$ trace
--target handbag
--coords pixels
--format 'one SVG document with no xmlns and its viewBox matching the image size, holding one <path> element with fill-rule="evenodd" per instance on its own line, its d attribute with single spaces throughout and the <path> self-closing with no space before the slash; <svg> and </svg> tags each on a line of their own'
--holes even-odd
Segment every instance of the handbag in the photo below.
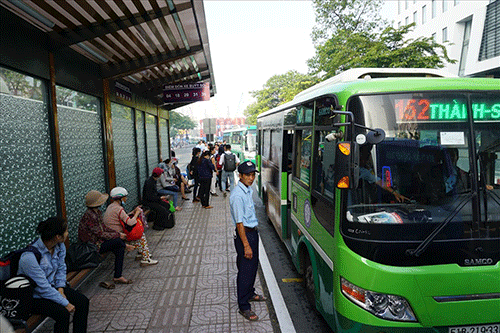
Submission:
<svg viewBox="0 0 500 333">
<path fill-rule="evenodd" d="M 101 263 L 102 259 L 101 255 L 99 253 L 97 246 L 91 243 L 79 242 L 78 243 L 74 243 L 69 246 L 66 252 L 66 257 L 65 259 L 68 272 L 74 271 L 78 271 L 84 269 L 97 267 Z"/>
<path fill-rule="evenodd" d="M 144 232 L 144 229 L 143 214 L 139 214 L 136 219 L 137 223 L 132 226 L 129 225 L 120 220 L 121 223 L 123 227 L 124 232 L 127 236 L 127 241 L 134 241 L 139 239 L 143 236 Z M 129 217 L 133 217 L 133 214 L 130 214 Z"/>
</svg>

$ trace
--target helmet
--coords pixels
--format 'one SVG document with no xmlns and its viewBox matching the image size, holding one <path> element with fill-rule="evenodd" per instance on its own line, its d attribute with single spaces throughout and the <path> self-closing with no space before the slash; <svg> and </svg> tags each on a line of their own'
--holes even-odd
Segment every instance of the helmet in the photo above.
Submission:
<svg viewBox="0 0 500 333">
<path fill-rule="evenodd" d="M 111 190 L 110 195 L 111 198 L 116 199 L 124 197 L 128 195 L 128 193 L 126 189 L 122 187 L 116 187 Z"/>
</svg>

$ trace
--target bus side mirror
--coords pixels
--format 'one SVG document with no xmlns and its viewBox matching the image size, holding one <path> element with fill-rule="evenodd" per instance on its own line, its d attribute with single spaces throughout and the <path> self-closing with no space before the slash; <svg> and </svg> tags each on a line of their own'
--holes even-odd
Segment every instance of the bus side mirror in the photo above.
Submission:
<svg viewBox="0 0 500 333">
<path fill-rule="evenodd" d="M 346 141 L 337 143 L 336 147 L 335 162 L 336 169 L 335 176 L 335 183 L 337 188 L 342 189 L 353 189 L 357 188 L 359 179 L 359 145 L 355 142 L 347 142 Z"/>
</svg>

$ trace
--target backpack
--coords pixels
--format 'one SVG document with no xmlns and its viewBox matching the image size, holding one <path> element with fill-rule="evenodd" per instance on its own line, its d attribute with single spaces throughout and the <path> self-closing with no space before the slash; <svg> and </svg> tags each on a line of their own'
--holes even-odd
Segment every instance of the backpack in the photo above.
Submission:
<svg viewBox="0 0 500 333">
<path fill-rule="evenodd" d="M 224 171 L 226 171 L 231 172 L 236 170 L 236 158 L 235 154 L 227 154 L 226 152 L 224 159 Z"/>
<path fill-rule="evenodd" d="M 42 256 L 37 248 L 31 244 L 24 248 L 16 250 L 8 254 L 0 260 L 0 313 L 15 326 L 22 326 L 29 317 L 33 306 L 33 292 L 35 285 L 34 281 L 28 277 L 21 275 L 17 276 L 17 272 L 21 255 L 26 252 L 32 252 L 35 256 L 39 264 Z"/>
<path fill-rule="evenodd" d="M 24 248 L 12 251 L 5 256 L 0 259 L 0 281 L 5 281 L 17 275 L 18 268 L 19 266 L 19 262 L 20 258 L 24 252 L 33 252 L 39 264 L 41 259 L 41 254 L 37 248 L 30 244 Z"/>
</svg>

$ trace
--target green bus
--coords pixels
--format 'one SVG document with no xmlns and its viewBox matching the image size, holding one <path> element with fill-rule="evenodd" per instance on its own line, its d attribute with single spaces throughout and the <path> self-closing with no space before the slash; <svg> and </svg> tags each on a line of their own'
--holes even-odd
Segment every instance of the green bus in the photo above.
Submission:
<svg viewBox="0 0 500 333">
<path fill-rule="evenodd" d="M 253 125 L 248 125 L 242 127 L 226 130 L 223 133 L 223 140 L 230 144 L 232 148 L 232 152 L 236 154 L 241 161 L 250 160 L 255 163 L 256 151 L 256 140 L 257 126 Z"/>
<path fill-rule="evenodd" d="M 257 121 L 258 133 L 259 191 L 269 218 L 289 252 L 296 268 L 303 275 L 307 295 L 335 332 L 429 332 L 452 333 L 500 332 L 500 79 L 450 77 L 436 70 L 420 69 L 371 69 L 350 70 L 301 92 L 292 101 L 259 115 Z"/>
</svg>

